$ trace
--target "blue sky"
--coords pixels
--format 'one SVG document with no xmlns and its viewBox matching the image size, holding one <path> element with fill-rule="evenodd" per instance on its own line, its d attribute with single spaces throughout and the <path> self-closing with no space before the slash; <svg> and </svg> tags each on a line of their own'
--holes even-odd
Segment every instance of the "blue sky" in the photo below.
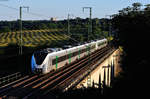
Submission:
<svg viewBox="0 0 150 99">
<path fill-rule="evenodd" d="M 67 14 L 69 13 L 72 14 L 71 18 L 79 17 L 84 18 L 89 16 L 89 12 L 87 9 L 84 14 L 82 11 L 82 7 L 92 7 L 92 17 L 95 18 L 95 17 L 100 18 L 104 18 L 106 14 L 107 15 L 111 15 L 116 13 L 123 8 L 128 7 L 126 6 L 131 6 L 131 4 L 135 2 L 139 2 L 143 4 L 143 5 L 146 4 L 150 3 L 150 0 L 0 0 L 0 20 L 15 20 L 19 18 L 19 10 L 16 10 L 21 6 L 28 6 L 30 7 L 29 12 L 31 13 L 27 13 L 25 8 L 24 10 L 23 8 L 23 19 L 26 20 L 37 20 L 50 19 L 51 17 L 55 17 L 58 19 L 62 19 L 67 18 Z M 15 9 L 9 9 L 11 8 L 17 8 Z"/>
</svg>

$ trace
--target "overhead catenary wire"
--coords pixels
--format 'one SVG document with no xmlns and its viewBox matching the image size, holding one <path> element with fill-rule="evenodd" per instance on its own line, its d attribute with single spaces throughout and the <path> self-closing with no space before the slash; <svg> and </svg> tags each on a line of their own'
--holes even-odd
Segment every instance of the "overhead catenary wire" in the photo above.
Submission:
<svg viewBox="0 0 150 99">
<path fill-rule="evenodd" d="M 43 15 L 37 13 L 31 12 L 22 11 L 22 12 L 32 15 L 40 17 L 42 16 L 47 18 L 51 18 L 50 17 Z M 0 6 L 5 7 L 16 11 L 20 11 L 18 10 L 20 9 L 12 7 L 4 4 L 0 4 Z M 66 34 L 67 37 L 78 43 L 79 43 L 78 40 L 76 40 L 73 38 L 67 35 Z M 58 18 L 58 17 L 57 16 L 57 18 Z M 63 18 L 64 18 L 64 17 L 63 16 Z"/>
<path fill-rule="evenodd" d="M 29 14 L 35 16 L 48 18 L 51 18 L 42 14 L 31 12 L 21 11 L 27 14 Z M 16 11 L 20 11 L 18 10 L 20 9 L 12 7 L 4 4 L 0 4 L 0 6 L 5 7 Z"/>
<path fill-rule="evenodd" d="M 22 11 L 23 13 L 28 14 L 34 16 L 41 17 L 39 18 L 43 17 L 43 19 L 48 19 L 52 17 L 63 19 L 65 19 L 66 18 L 67 19 L 66 17 L 62 16 L 57 17 L 59 16 L 54 17 L 56 16 L 48 16 L 41 14 L 33 12 L 29 11 L 31 12 Z M 3 4 L 0 3 L 0 6 L 11 9 L 17 11 L 19 11 L 19 9 L 14 7 Z"/>
<path fill-rule="evenodd" d="M 21 11 L 23 12 L 27 14 L 28 14 L 42 18 L 41 17 L 49 18 L 47 19 L 51 18 L 42 14 L 31 12 Z M 0 3 L 0 6 L 4 7 L 17 11 L 19 11 L 19 9 L 14 7 L 3 4 Z M 79 41 L 71 37 L 69 36 L 71 35 L 67 35 L 65 34 L 67 37 L 78 43 L 81 43 Z M 78 16 L 72 15 L 72 17 L 76 18 Z M 61 17 L 63 16 L 59 17 L 55 17 L 58 18 L 64 18 L 65 20 L 65 17 Z M 67 17 L 66 18 L 67 20 Z"/>
<path fill-rule="evenodd" d="M 65 36 L 66 36 L 74 41 L 78 43 L 81 43 L 79 41 L 65 34 Z"/>
<path fill-rule="evenodd" d="M 9 8 L 10 9 L 18 11 L 19 9 L 9 6 L 4 4 L 0 4 L 0 6 Z"/>
</svg>

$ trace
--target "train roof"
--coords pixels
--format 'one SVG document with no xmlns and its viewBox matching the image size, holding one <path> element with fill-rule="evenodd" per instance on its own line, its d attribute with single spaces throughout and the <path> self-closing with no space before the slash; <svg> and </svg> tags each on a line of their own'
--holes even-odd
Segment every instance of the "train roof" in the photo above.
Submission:
<svg viewBox="0 0 150 99">
<path fill-rule="evenodd" d="M 60 51 L 63 49 L 61 48 L 48 48 L 40 50 L 33 52 L 36 53 L 50 53 Z"/>
<path fill-rule="evenodd" d="M 100 39 L 102 40 L 93 41 L 89 43 L 83 44 L 78 46 L 64 45 L 64 47 L 62 48 L 48 48 L 38 51 L 35 52 L 44 53 L 50 54 L 51 52 L 51 55 L 62 53 L 68 51 L 73 50 L 77 48 L 80 48 L 84 46 L 89 46 L 87 45 L 92 44 L 100 42 L 107 41 L 107 39 Z"/>
</svg>

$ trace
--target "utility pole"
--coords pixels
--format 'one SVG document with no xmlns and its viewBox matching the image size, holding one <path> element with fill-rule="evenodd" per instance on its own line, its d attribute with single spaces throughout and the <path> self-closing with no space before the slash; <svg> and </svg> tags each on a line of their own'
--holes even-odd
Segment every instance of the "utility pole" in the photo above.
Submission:
<svg viewBox="0 0 150 99">
<path fill-rule="evenodd" d="M 89 9 L 90 13 L 89 12 L 90 15 L 89 16 L 88 29 L 88 42 L 90 40 L 89 35 L 91 35 L 92 31 L 92 7 L 83 7 L 83 11 L 84 13 L 84 9 Z"/>
<path fill-rule="evenodd" d="M 70 14 L 68 14 L 68 34 L 70 37 Z"/>
<path fill-rule="evenodd" d="M 88 25 L 88 42 L 90 40 L 90 36 L 89 35 L 91 35 L 92 31 L 92 7 L 83 7 L 83 11 L 84 13 L 84 9 L 89 9 L 90 11 L 89 20 Z M 91 52 L 90 54 L 90 46 L 91 48 L 90 44 L 88 47 L 87 45 L 87 52 L 89 56 L 88 62 L 89 60 L 88 64 L 89 62 L 89 69 L 88 70 L 89 74 L 87 78 L 87 87 L 91 87 L 92 86 L 91 83 L 92 83 L 91 78 L 91 73 L 90 75 L 91 71 L 90 64 L 91 66 L 90 61 L 91 58 L 90 57 Z"/>
<path fill-rule="evenodd" d="M 21 7 L 20 5 L 20 14 L 19 12 L 20 20 L 20 42 L 19 47 L 20 45 L 19 50 L 19 54 L 22 55 L 22 8 L 26 8 L 27 10 L 28 11 L 29 11 L 29 7 L 23 6 Z"/>
<path fill-rule="evenodd" d="M 106 18 L 108 16 L 110 20 L 109 25 L 109 30 L 108 37 L 112 36 L 111 35 L 111 21 L 112 15 L 105 15 Z"/>
<path fill-rule="evenodd" d="M 68 29 L 67 29 L 69 37 L 71 35 L 70 32 L 70 20 L 71 18 L 69 17 L 74 17 L 74 15 L 72 14 L 68 14 L 68 19 L 67 17 L 68 25 Z"/>
</svg>

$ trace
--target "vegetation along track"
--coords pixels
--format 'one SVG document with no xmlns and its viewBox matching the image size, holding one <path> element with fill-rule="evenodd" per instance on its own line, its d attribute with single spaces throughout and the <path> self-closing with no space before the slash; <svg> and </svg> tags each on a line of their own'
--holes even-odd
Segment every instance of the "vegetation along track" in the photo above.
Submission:
<svg viewBox="0 0 150 99">
<path fill-rule="evenodd" d="M 37 92 L 39 96 L 40 95 L 50 93 L 48 92 L 54 89 L 58 88 L 58 86 L 61 86 L 62 88 L 63 82 L 67 80 L 67 78 L 71 78 L 71 76 L 76 75 L 78 71 L 80 71 L 87 67 L 88 61 L 89 58 L 91 62 L 92 61 L 101 54 L 105 52 L 109 49 L 109 47 L 105 47 L 107 48 L 104 48 L 95 52 L 90 55 L 90 59 L 89 57 L 80 58 L 82 59 L 76 61 L 71 64 L 64 67 L 54 72 L 54 71 L 51 72 L 45 75 L 40 75 L 26 76 L 22 78 L 23 79 L 6 87 L 0 89 L 0 97 L 4 98 L 13 97 L 23 98 L 24 99 L 33 98 L 33 99 L 37 97 Z"/>
</svg>

